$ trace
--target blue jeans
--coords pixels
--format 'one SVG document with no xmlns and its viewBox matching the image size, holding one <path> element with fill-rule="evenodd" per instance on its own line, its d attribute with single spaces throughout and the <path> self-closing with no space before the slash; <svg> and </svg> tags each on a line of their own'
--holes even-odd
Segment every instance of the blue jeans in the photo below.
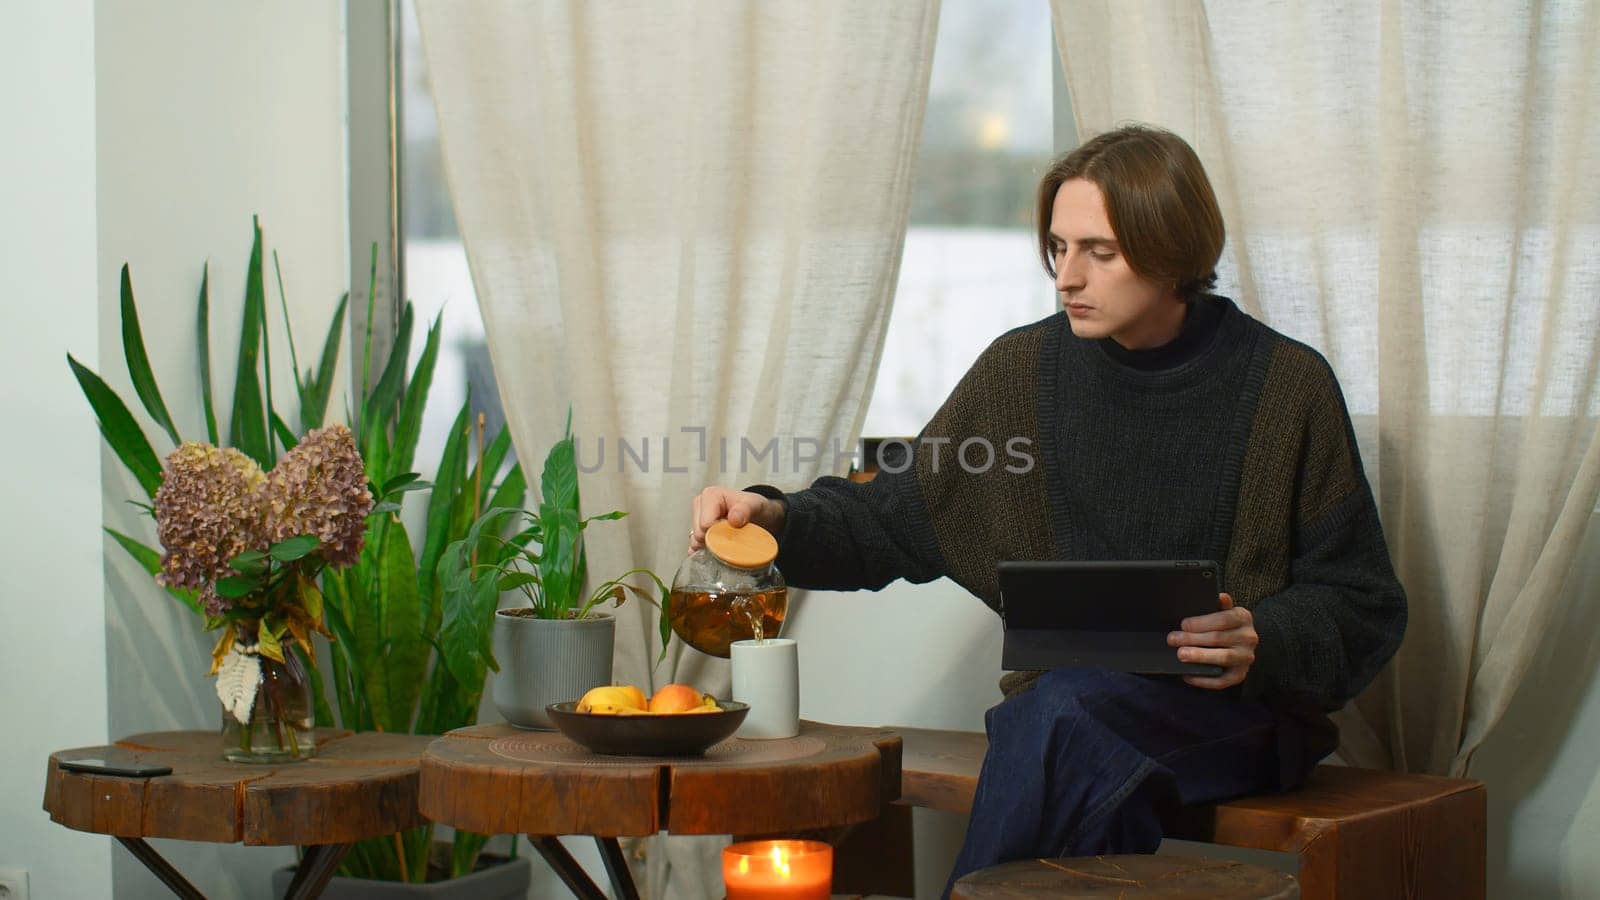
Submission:
<svg viewBox="0 0 1600 900">
<path fill-rule="evenodd" d="M 989 741 L 964 842 L 950 880 L 1002 862 L 1031 858 L 1155 852 L 1163 835 L 1163 820 L 1181 805 L 1214 802 L 1245 794 L 1286 790 L 1300 784 L 1318 760 L 1335 749 L 1338 734 L 1325 716 L 1287 713 L 1239 697 L 1237 690 L 1213 691 L 1189 686 L 1176 677 L 1146 676 L 1096 669 L 1057 669 L 1044 674 L 1034 686 L 989 710 L 985 718 Z"/>
</svg>

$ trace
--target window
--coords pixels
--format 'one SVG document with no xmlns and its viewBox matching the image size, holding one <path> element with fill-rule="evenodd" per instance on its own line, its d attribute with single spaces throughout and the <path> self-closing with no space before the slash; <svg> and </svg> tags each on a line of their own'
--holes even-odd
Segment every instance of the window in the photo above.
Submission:
<svg viewBox="0 0 1600 900">
<path fill-rule="evenodd" d="M 489 359 L 483 324 L 443 168 L 437 117 L 426 62 L 422 49 L 413 0 L 402 0 L 403 154 L 401 197 L 405 233 L 402 238 L 408 299 L 414 304 L 413 357 L 422 350 L 428 324 L 441 316 L 440 349 L 416 455 L 420 465 L 428 466 L 441 455 L 449 427 L 471 387 L 474 420 L 479 412 L 486 416 L 486 435 L 493 436 L 505 425 Z"/>
<path fill-rule="evenodd" d="M 1046 0 L 997 4 L 980 0 L 947 0 L 942 4 L 921 147 L 912 194 L 910 221 L 884 352 L 862 433 L 877 437 L 913 436 L 922 428 L 984 348 L 1004 331 L 1046 317 L 1055 310 L 1055 290 L 1040 266 L 1033 233 L 1033 196 L 1037 181 L 1054 155 L 1052 71 L 1055 52 Z"/>
<path fill-rule="evenodd" d="M 942 7 L 907 236 L 886 344 L 864 426 L 867 436 L 909 436 L 921 429 L 986 345 L 1007 330 L 1053 313 L 1055 293 L 1039 264 L 1033 238 L 1033 189 L 1055 150 L 1052 75 L 1055 54 L 1048 3 L 1042 0 L 996 4 L 975 0 L 946 0 Z M 485 412 L 491 435 L 503 422 L 468 266 L 442 167 L 437 120 L 412 0 L 402 0 L 404 93 L 402 191 L 407 291 L 419 317 L 413 346 L 420 348 L 427 321 L 443 315 L 441 350 L 417 459 L 437 459 L 448 427 L 470 383 L 476 411 Z"/>
</svg>

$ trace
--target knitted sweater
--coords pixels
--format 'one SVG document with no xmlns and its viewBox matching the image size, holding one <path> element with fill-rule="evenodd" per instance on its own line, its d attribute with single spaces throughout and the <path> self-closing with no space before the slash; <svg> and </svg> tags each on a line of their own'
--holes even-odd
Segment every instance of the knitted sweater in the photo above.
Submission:
<svg viewBox="0 0 1600 900">
<path fill-rule="evenodd" d="M 913 444 L 888 444 L 878 476 L 865 484 L 828 476 L 793 494 L 753 487 L 788 504 L 777 564 L 793 587 L 839 590 L 878 589 L 900 577 L 920 584 L 946 575 L 992 607 L 998 608 L 998 560 L 1128 560 L 1202 558 L 1221 563 L 1224 589 L 1252 613 L 1260 642 L 1242 693 L 1284 707 L 1337 709 L 1369 683 L 1398 648 L 1406 623 L 1405 595 L 1395 576 L 1337 380 L 1320 354 L 1250 318 L 1223 297 L 1205 297 L 1216 334 L 1179 366 L 1150 372 L 1131 365 L 1098 342 L 1075 337 L 1063 313 L 1006 333 L 986 349 Z"/>
</svg>

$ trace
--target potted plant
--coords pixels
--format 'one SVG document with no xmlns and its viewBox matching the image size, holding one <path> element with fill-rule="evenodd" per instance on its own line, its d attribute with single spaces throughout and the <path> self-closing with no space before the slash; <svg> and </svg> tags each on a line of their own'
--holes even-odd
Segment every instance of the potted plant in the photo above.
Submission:
<svg viewBox="0 0 1600 900">
<path fill-rule="evenodd" d="M 488 632 L 493 616 L 468 608 L 446 609 L 434 570 L 444 549 L 464 536 L 484 508 L 522 506 L 527 488 L 519 465 L 497 476 L 510 453 L 509 435 L 503 430 L 486 442 L 481 423 L 474 430 L 467 402 L 457 414 L 432 483 L 410 470 L 440 342 L 437 319 L 429 329 L 422 354 L 407 378 L 405 352 L 395 352 L 380 372 L 372 373 L 369 330 L 361 364 L 363 397 L 353 431 L 363 462 L 368 492 L 378 501 L 366 521 L 361 550 L 348 569 L 320 572 L 321 615 L 309 615 L 333 638 L 319 668 L 296 640 L 291 651 L 309 669 L 316 725 L 436 734 L 475 722 L 486 671 L 445 663 L 441 646 L 461 646 L 460 634 Z M 234 387 L 220 427 L 211 387 L 208 272 L 202 277 L 197 308 L 197 356 L 204 421 L 209 444 L 244 455 L 266 470 L 297 443 L 283 410 L 274 401 L 261 229 L 254 226 Z M 531 875 L 526 859 L 515 860 L 485 869 L 481 851 L 488 837 L 458 831 L 448 843 L 436 844 L 431 826 L 356 844 L 326 896 L 336 896 L 345 877 L 358 886 L 376 880 L 416 883 L 443 878 L 464 886 L 465 896 L 523 896 Z M 129 501 L 149 512 L 166 476 L 151 441 L 124 401 L 97 374 L 69 356 L 69 364 L 93 409 L 107 444 L 138 481 L 149 502 Z M 316 366 L 301 372 L 284 304 L 284 322 L 302 431 L 323 426 L 343 340 L 347 295 L 337 306 Z M 121 330 L 127 371 L 143 410 L 175 447 L 184 441 L 161 395 L 145 349 L 127 266 L 122 271 Z M 154 577 L 161 573 L 161 554 L 145 540 L 107 528 L 108 535 Z M 398 516 L 407 499 L 428 490 L 423 529 L 413 541 Z M 164 588 L 198 616 L 207 615 L 198 590 L 169 582 Z M 479 540 L 508 552 L 521 538 L 480 528 Z M 395 346 L 409 348 L 414 315 L 407 304 Z M 484 872 L 511 884 L 490 888 L 480 884 Z"/>
<path fill-rule="evenodd" d="M 595 608 L 608 600 L 622 605 L 630 592 L 665 611 L 670 591 L 660 578 L 648 569 L 633 569 L 603 583 L 585 597 L 584 587 L 588 572 L 584 533 L 592 522 L 622 519 L 627 514 L 617 511 L 581 518 L 577 468 L 569 415 L 566 434 L 547 454 L 541 477 L 541 495 L 537 512 L 505 507 L 491 508 L 475 521 L 466 538 L 451 544 L 440 561 L 439 572 L 447 606 L 471 606 L 480 613 L 494 612 L 492 634 L 458 635 L 460 646 L 446 646 L 447 658 L 475 666 L 486 665 L 501 673 L 494 683 L 493 700 L 501 715 L 518 728 L 553 729 L 545 708 L 550 704 L 577 699 L 592 687 L 611 684 L 615 618 Z M 526 606 L 497 610 L 500 594 L 512 590 L 520 591 L 529 601 Z M 511 540 L 484 540 L 484 536 L 504 529 L 508 522 L 523 526 Z M 662 657 L 671 628 L 664 613 L 661 617 Z M 654 593 L 627 581 L 638 575 L 653 584 Z M 482 615 L 471 615 L 469 621 L 482 621 Z"/>
</svg>

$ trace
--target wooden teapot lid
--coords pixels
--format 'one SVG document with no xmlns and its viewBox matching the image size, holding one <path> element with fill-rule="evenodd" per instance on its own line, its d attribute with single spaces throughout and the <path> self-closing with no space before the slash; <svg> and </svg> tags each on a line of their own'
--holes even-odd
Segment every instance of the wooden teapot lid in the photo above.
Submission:
<svg viewBox="0 0 1600 900">
<path fill-rule="evenodd" d="M 727 565 L 744 569 L 759 569 L 771 564 L 779 553 L 776 539 L 765 529 L 753 523 L 740 527 L 734 527 L 728 520 L 724 519 L 709 527 L 705 540 L 705 546 L 712 555 Z"/>
</svg>

